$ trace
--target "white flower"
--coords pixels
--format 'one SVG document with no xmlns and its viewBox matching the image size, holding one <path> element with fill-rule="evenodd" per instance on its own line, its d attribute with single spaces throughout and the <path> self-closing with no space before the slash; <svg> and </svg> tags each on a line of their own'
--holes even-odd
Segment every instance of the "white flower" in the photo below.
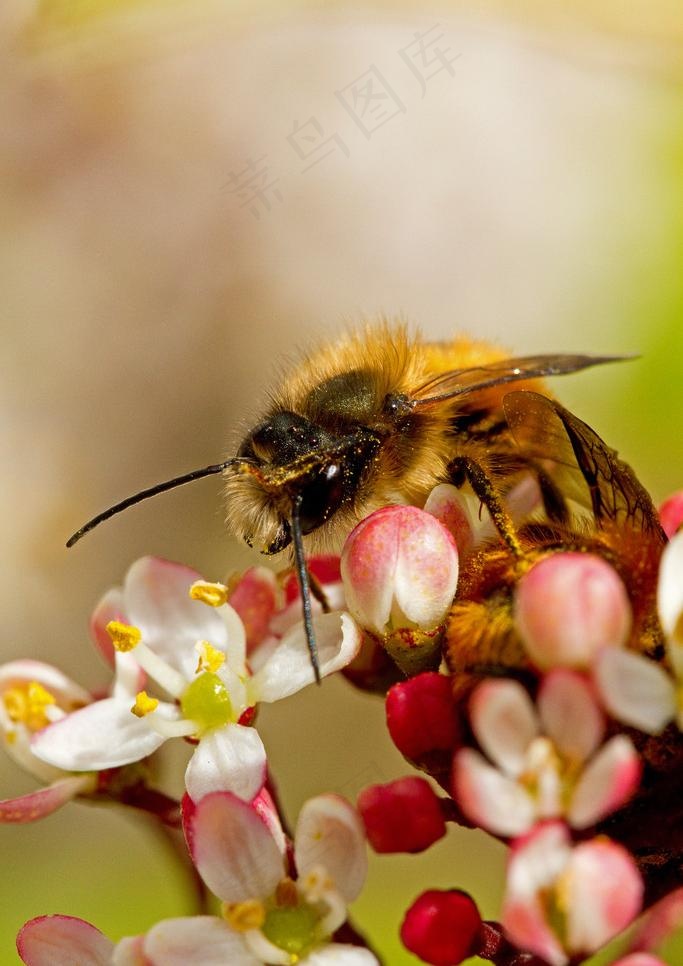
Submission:
<svg viewBox="0 0 683 966">
<path fill-rule="evenodd" d="M 148 756 L 170 737 L 188 737 L 199 741 L 184 776 L 188 793 L 196 801 L 211 791 L 228 789 L 247 801 L 255 796 L 265 781 L 266 753 L 258 733 L 240 721 L 258 701 L 272 702 L 295 692 L 314 680 L 303 627 L 297 624 L 285 635 L 256 674 L 251 676 L 246 663 L 244 628 L 235 610 L 224 602 L 226 589 L 199 581 L 199 575 L 186 567 L 146 556 L 131 566 L 122 589 L 109 592 L 97 607 L 93 621 L 95 636 L 104 650 L 106 645 L 105 628 L 115 647 L 117 674 L 112 696 L 73 713 L 34 736 L 32 747 L 35 756 L 68 771 L 96 770 L 120 766 Z M 326 675 L 348 663 L 357 651 L 361 637 L 349 616 L 337 613 L 317 617 L 316 627 L 321 673 Z M 161 697 L 149 697 L 141 687 L 145 677 L 156 685 Z"/>
<path fill-rule="evenodd" d="M 641 772 L 640 760 L 629 738 L 618 734 L 600 747 L 604 735 L 605 723 L 586 680 L 574 672 L 558 668 L 543 679 L 535 707 L 524 687 L 512 680 L 489 680 L 480 685 L 473 694 L 470 715 L 474 735 L 493 765 L 479 752 L 469 748 L 461 749 L 454 758 L 454 796 L 468 817 L 487 830 L 509 837 L 526 833 L 538 820 L 564 816 L 574 828 L 587 828 L 624 803 L 637 788 Z"/>
</svg>

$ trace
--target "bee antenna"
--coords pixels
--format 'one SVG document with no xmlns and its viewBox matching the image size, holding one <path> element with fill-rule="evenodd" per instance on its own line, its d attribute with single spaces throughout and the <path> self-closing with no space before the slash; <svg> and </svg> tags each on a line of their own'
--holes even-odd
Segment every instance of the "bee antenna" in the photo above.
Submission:
<svg viewBox="0 0 683 966">
<path fill-rule="evenodd" d="M 140 491 L 98 514 L 86 523 L 71 536 L 66 543 L 66 547 L 70 548 L 86 534 L 103 522 L 132 506 L 158 494 L 201 478 L 222 472 L 227 467 L 236 462 L 248 462 L 240 458 L 232 458 L 223 462 L 205 467 L 174 478 L 151 487 Z"/>
<path fill-rule="evenodd" d="M 321 676 L 319 664 L 318 652 L 312 618 L 310 580 L 304 553 L 300 514 L 302 497 L 299 493 L 293 500 L 291 526 L 295 559 L 296 573 L 301 593 L 304 624 L 311 664 L 314 672 L 316 683 L 321 685 Z"/>
</svg>

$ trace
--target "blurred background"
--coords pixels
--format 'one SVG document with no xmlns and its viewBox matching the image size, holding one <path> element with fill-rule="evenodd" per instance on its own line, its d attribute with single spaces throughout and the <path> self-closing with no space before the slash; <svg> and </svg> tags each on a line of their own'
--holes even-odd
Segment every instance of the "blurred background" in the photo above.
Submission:
<svg viewBox="0 0 683 966">
<path fill-rule="evenodd" d="M 29 656 L 56 663 L 89 688 L 106 686 L 107 673 L 87 641 L 87 619 L 96 600 L 144 552 L 181 560 L 214 579 L 256 560 L 223 529 L 219 481 L 209 479 L 140 506 L 98 530 L 67 554 L 63 540 L 89 516 L 133 491 L 230 454 L 288 360 L 351 321 L 383 314 L 406 318 L 431 339 L 466 331 L 524 352 L 573 351 L 639 354 L 639 360 L 568 378 L 554 388 L 631 463 L 658 500 L 683 484 L 681 386 L 683 379 L 683 19 L 677 0 L 413 3 L 268 2 L 257 5 L 215 0 L 4 0 L 0 12 L 0 297 L 3 317 L 1 409 L 5 469 L 0 480 L 3 533 L 0 660 Z M 142 819 L 74 803 L 38 825 L 0 828 L 6 879 L 0 911 L 0 962 L 13 963 L 14 934 L 26 918 L 53 911 L 83 916 L 115 939 L 188 910 L 189 886 L 173 856 Z M 382 703 L 333 680 L 261 713 L 261 728 L 290 815 L 311 794 L 332 788 L 353 798 L 364 785 L 405 773 L 384 732 Z M 451 832 L 448 839 L 423 856 L 377 858 L 355 916 L 391 964 L 416 963 L 396 942 L 404 908 L 426 886 L 463 886 L 494 916 L 500 895 L 502 849 L 481 835 Z M 26 792 L 35 784 L 4 758 L 0 763 L 0 798 Z"/>
</svg>

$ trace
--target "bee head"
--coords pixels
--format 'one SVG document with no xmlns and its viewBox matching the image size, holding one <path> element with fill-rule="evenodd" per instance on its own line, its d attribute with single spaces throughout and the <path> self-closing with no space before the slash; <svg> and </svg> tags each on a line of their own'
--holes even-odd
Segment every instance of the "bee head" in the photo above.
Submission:
<svg viewBox="0 0 683 966">
<path fill-rule="evenodd" d="M 377 435 L 362 427 L 355 427 L 348 433 L 336 433 L 291 411 L 278 410 L 250 432 L 239 447 L 235 463 L 227 468 L 225 475 L 229 525 L 250 544 L 267 554 L 274 554 L 286 548 L 292 540 L 292 524 L 294 514 L 302 534 L 306 535 L 318 529 L 343 507 L 352 505 L 380 443 Z"/>
</svg>

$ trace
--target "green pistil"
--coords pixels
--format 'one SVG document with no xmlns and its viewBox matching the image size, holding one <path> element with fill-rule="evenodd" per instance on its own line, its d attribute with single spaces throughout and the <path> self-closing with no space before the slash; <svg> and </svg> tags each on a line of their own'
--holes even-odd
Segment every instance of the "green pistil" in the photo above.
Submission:
<svg viewBox="0 0 683 966">
<path fill-rule="evenodd" d="M 229 694 L 223 682 L 217 674 L 209 672 L 204 672 L 197 676 L 185 690 L 180 700 L 180 705 L 184 717 L 198 723 L 202 733 L 212 729 L 226 725 L 233 720 L 233 709 Z"/>
<path fill-rule="evenodd" d="M 300 956 L 305 954 L 316 944 L 318 937 L 316 928 L 319 922 L 319 915 L 314 908 L 306 904 L 302 904 L 295 907 L 277 907 L 268 911 L 262 930 L 267 939 L 279 948 L 293 955 Z"/>
</svg>

